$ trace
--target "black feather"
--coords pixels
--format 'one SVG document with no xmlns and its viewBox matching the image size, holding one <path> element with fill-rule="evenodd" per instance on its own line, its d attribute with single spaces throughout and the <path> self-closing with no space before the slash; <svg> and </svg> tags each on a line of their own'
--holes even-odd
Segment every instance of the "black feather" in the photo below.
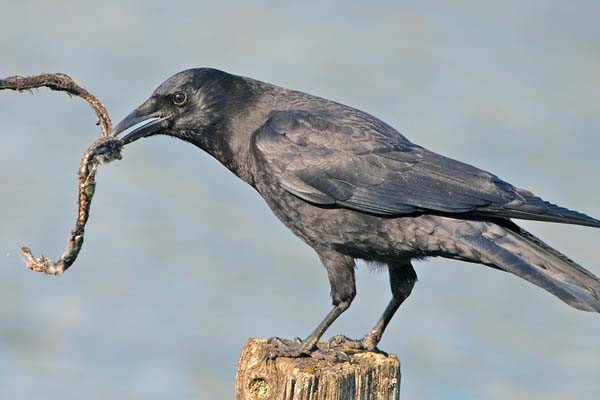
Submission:
<svg viewBox="0 0 600 400">
<path fill-rule="evenodd" d="M 276 172 L 281 185 L 295 195 L 317 204 L 331 204 L 380 215 L 393 216 L 418 212 L 437 212 L 454 214 L 526 219 L 600 227 L 600 221 L 578 212 L 572 211 L 545 201 L 528 191 L 517 188 L 492 174 L 469 165 L 440 155 L 413 144 L 392 128 L 374 119 L 364 118 L 357 120 L 348 114 L 298 111 L 277 111 L 256 133 L 255 141 L 261 155 Z"/>
</svg>

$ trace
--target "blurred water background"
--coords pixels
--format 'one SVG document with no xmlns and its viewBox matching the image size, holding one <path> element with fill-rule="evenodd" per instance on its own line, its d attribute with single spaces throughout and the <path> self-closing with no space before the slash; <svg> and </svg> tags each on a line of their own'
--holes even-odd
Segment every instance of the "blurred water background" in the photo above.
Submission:
<svg viewBox="0 0 600 400">
<path fill-rule="evenodd" d="M 240 349 L 248 336 L 305 336 L 330 308 L 327 278 L 314 253 L 282 226 L 255 192 L 198 149 L 168 138 L 143 139 L 125 150 L 123 160 L 101 168 L 85 245 L 76 265 L 59 279 L 26 271 L 18 251 L 22 244 L 56 259 L 62 253 L 76 210 L 76 171 L 80 155 L 98 135 L 93 114 L 83 101 L 41 89 L 33 95 L 0 92 L 0 256 L 0 399 L 233 399 L 234 372 Z M 245 1 L 76 1 L 0 1 L 0 76 L 64 71 L 84 84 L 104 102 L 116 122 L 145 99 L 168 75 L 189 67 L 210 66 L 323 96 L 366 110 L 396 127 L 416 143 L 493 172 L 558 204 L 600 217 L 600 156 L 600 3 L 596 1 L 454 1 L 309 2 Z M 600 317 L 569 308 L 551 295 L 515 277 L 475 265 L 439 260 L 418 263 L 419 283 L 386 332 L 380 347 L 401 357 L 403 399 L 588 399 L 600 397 Z M 358 273 L 358 295 L 352 308 L 328 331 L 358 337 L 371 327 L 389 299 L 386 275 L 372 274 L 361 264 Z M 600 275 L 600 231 L 589 228 L 525 222 L 526 227 Z"/>
</svg>

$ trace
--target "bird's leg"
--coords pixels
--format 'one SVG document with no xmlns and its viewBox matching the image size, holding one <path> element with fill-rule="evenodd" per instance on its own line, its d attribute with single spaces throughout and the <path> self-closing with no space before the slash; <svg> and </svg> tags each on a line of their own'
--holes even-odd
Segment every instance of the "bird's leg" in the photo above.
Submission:
<svg viewBox="0 0 600 400">
<path fill-rule="evenodd" d="M 297 338 L 293 340 L 285 339 L 276 337 L 269 339 L 269 344 L 273 345 L 273 347 L 266 356 L 272 359 L 279 357 L 293 357 L 310 356 L 317 348 L 316 346 L 320 338 L 331 324 L 349 307 L 350 303 L 348 301 L 334 306 L 333 308 L 326 316 L 313 332 L 304 340 Z"/>
<path fill-rule="evenodd" d="M 376 349 L 386 327 L 399 307 L 410 294 L 417 279 L 416 273 L 409 261 L 403 263 L 389 264 L 388 268 L 390 277 L 390 284 L 393 297 L 387 306 L 382 315 L 372 330 L 367 333 L 361 340 L 353 340 L 341 335 L 333 337 L 329 342 L 332 348 L 342 349 L 344 348 L 366 350 L 372 351 Z"/>
<path fill-rule="evenodd" d="M 355 264 L 353 258 L 336 253 L 328 252 L 319 254 L 327 271 L 330 284 L 333 307 L 323 320 L 305 340 L 301 340 L 297 337 L 294 341 L 277 338 L 273 338 L 268 341 L 273 347 L 265 356 L 272 359 L 279 357 L 296 357 L 312 355 L 319 358 L 327 359 L 333 361 L 346 361 L 348 356 L 335 350 L 327 352 L 325 351 L 317 351 L 317 343 L 327 329 L 342 313 L 348 309 L 356 293 L 354 271 Z"/>
</svg>

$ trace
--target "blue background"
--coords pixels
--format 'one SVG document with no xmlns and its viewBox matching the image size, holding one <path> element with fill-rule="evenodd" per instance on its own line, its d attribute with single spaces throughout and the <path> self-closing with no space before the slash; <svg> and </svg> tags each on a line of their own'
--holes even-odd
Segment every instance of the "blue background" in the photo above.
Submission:
<svg viewBox="0 0 600 400">
<path fill-rule="evenodd" d="M 83 101 L 43 89 L 34 95 L 0 92 L 0 399 L 232 399 L 236 361 L 246 337 L 305 336 L 330 308 L 326 275 L 315 254 L 276 220 L 259 196 L 208 156 L 189 145 L 162 136 L 141 141 L 125 149 L 123 160 L 101 168 L 85 244 L 77 263 L 62 277 L 48 277 L 25 270 L 18 249 L 25 244 L 55 259 L 62 253 L 76 210 L 76 169 L 81 154 L 98 135 L 92 112 Z M 416 143 L 490 171 L 553 202 L 599 217 L 600 75 L 600 3 L 596 1 L 442 1 L 337 2 L 91 1 L 15 2 L 0 0 L 0 76 L 64 71 L 84 84 L 104 102 L 116 122 L 139 104 L 168 76 L 187 67 L 210 66 L 326 97 L 365 110 L 392 124 Z M 386 332 L 380 347 L 399 356 L 403 363 L 402 391 L 403 399 L 588 399 L 600 396 L 600 317 L 574 310 L 545 292 L 510 275 L 475 265 L 434 259 L 415 266 L 421 280 Z M 386 275 L 372 274 L 361 263 L 358 273 L 358 295 L 352 308 L 326 333 L 359 336 L 371 327 L 390 298 Z M 600 275 L 600 231 L 589 228 L 525 222 L 521 224 Z"/>
</svg>

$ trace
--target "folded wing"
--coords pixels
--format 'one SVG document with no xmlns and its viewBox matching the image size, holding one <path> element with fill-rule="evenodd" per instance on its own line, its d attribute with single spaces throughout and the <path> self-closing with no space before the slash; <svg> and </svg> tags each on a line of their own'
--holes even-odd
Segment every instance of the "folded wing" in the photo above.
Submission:
<svg viewBox="0 0 600 400">
<path fill-rule="evenodd" d="M 464 163 L 439 155 L 412 143 L 388 125 L 364 113 L 340 113 L 293 111 L 281 111 L 274 114 L 255 134 L 255 151 L 278 181 L 287 191 L 309 202 L 349 208 L 364 212 L 389 216 L 431 211 L 436 212 L 537 220 L 577 224 L 600 227 L 600 221 L 577 212 L 560 207 L 545 201 L 530 192 L 513 186 L 494 175 Z"/>
</svg>

